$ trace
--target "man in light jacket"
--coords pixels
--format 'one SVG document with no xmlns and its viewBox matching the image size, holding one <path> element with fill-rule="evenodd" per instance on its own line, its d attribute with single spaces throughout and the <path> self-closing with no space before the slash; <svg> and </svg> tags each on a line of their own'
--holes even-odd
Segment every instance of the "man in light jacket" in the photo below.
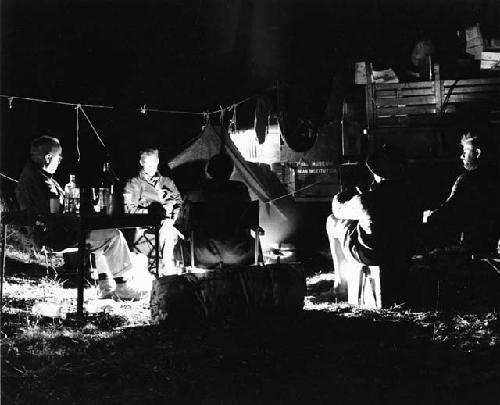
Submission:
<svg viewBox="0 0 500 405">
<path fill-rule="evenodd" d="M 138 176 L 131 178 L 124 187 L 123 195 L 124 199 L 124 208 L 126 213 L 151 213 L 164 214 L 165 218 L 160 229 L 160 251 L 162 254 L 163 269 L 166 274 L 172 274 L 177 272 L 175 266 L 173 250 L 176 243 L 178 234 L 173 225 L 182 201 L 181 196 L 173 180 L 166 176 L 162 176 L 158 170 L 159 162 L 159 151 L 155 148 L 151 148 L 141 151 L 139 161 L 141 168 Z M 146 229 L 138 229 L 135 238 L 135 243 L 140 239 Z"/>
</svg>

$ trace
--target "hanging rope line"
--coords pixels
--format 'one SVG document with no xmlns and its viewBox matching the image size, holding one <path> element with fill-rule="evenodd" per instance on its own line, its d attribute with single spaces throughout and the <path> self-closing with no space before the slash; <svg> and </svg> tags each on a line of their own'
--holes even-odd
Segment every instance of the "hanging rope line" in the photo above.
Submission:
<svg viewBox="0 0 500 405">
<path fill-rule="evenodd" d="M 276 201 L 289 196 L 293 196 L 297 193 L 304 190 L 316 185 L 322 183 L 322 181 L 317 181 L 314 183 L 310 184 L 292 192 L 288 193 L 276 198 L 270 200 L 266 202 L 268 203 L 272 203 Z"/>
<path fill-rule="evenodd" d="M 212 111 L 207 111 L 197 112 L 193 111 L 171 110 L 156 108 L 146 108 L 146 104 L 135 110 L 141 112 L 139 113 L 153 112 L 173 114 L 177 114 L 198 115 L 203 116 L 207 114 L 219 114 L 226 110 L 228 110 L 257 97 L 261 95 L 261 93 L 266 91 L 276 89 L 276 85 L 272 87 L 265 89 L 258 94 L 253 95 L 225 107 L 221 107 Z M 115 109 L 115 106 L 92 104 L 76 103 L 72 102 L 51 100 L 32 97 L 24 97 L 0 94 L 0 98 L 4 98 L 8 100 L 10 109 L 12 109 L 13 100 L 16 99 L 22 100 L 42 103 L 63 105 L 75 107 L 75 108 L 79 106 L 83 113 L 83 107 L 88 108 Z"/>
<path fill-rule="evenodd" d="M 48 100 L 44 99 L 29 97 L 24 97 L 12 96 L 0 94 L 0 98 L 8 98 L 10 108 L 14 99 L 17 99 L 42 103 L 54 104 L 71 106 L 75 107 L 79 105 L 86 107 L 93 108 L 109 109 L 113 109 L 116 107 L 103 105 L 86 104 L 74 103 L 63 101 Z"/>
<path fill-rule="evenodd" d="M 79 104 L 76 108 L 75 106 L 76 114 L 76 147 L 78 158 L 77 156 L 77 160 L 79 163 L 81 154 L 80 155 L 79 140 L 79 114 L 80 106 Z"/>
<path fill-rule="evenodd" d="M 87 115 L 83 109 L 81 105 L 79 105 L 78 108 L 83 114 L 87 120 L 90 126 L 103 147 L 106 148 L 106 146 L 101 138 L 98 133 L 94 126 Z"/>
<path fill-rule="evenodd" d="M 12 181 L 16 183 L 18 183 L 18 180 L 12 178 L 0 172 L 0 176 Z"/>
<path fill-rule="evenodd" d="M 136 110 L 144 114 L 147 112 L 155 112 L 162 113 L 175 114 L 196 115 L 202 115 L 205 113 L 201 112 L 185 111 L 172 110 L 168 110 L 153 108 L 147 108 L 144 106 Z"/>
</svg>

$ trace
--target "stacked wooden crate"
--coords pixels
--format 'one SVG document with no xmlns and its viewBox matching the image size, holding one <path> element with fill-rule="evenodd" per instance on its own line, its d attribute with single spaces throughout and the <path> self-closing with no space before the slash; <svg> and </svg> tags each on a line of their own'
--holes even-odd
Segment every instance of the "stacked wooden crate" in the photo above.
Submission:
<svg viewBox="0 0 500 405">
<path fill-rule="evenodd" d="M 500 76 L 471 79 L 441 80 L 437 64 L 434 68 L 434 80 L 408 83 L 375 84 L 368 82 L 365 89 L 366 103 L 366 121 L 371 146 L 385 142 L 400 143 L 410 153 L 410 157 L 439 157 L 448 155 L 455 149 L 451 146 L 456 144 L 457 133 L 456 123 L 472 112 L 482 111 L 481 117 L 486 118 L 493 124 L 500 125 Z M 372 76 L 367 74 L 368 79 Z"/>
<path fill-rule="evenodd" d="M 472 79 L 439 80 L 439 67 L 435 65 L 434 72 L 435 80 L 418 82 L 386 84 L 376 84 L 368 83 L 366 87 L 366 108 L 368 129 L 372 129 L 399 126 L 409 126 L 432 125 L 437 124 L 445 118 L 446 114 L 453 114 L 465 109 L 459 107 L 475 107 L 470 104 L 481 104 L 490 109 L 493 121 L 500 122 L 500 76 Z"/>
</svg>

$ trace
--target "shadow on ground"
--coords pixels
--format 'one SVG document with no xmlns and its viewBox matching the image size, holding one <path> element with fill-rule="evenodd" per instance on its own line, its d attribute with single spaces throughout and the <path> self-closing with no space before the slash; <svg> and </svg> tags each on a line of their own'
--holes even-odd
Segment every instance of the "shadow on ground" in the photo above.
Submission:
<svg viewBox="0 0 500 405">
<path fill-rule="evenodd" d="M 304 311 L 292 318 L 261 318 L 190 330 L 151 326 L 127 329 L 111 338 L 94 341 L 87 345 L 78 345 L 78 340 L 65 342 L 72 349 L 58 361 L 50 364 L 49 368 L 15 369 L 13 355 L 7 352 L 3 369 L 3 403 L 65 403 L 88 404 L 112 403 L 131 404 L 171 401 L 175 403 L 252 404 L 265 403 L 322 403 L 348 401 L 352 403 L 471 403 L 478 398 L 500 399 L 498 380 L 500 369 L 498 348 L 480 348 L 467 352 L 446 344 L 433 341 L 435 330 L 432 324 L 417 325 L 413 322 L 388 320 L 376 316 L 352 318 L 318 311 Z"/>
<path fill-rule="evenodd" d="M 147 404 L 151 403 L 196 404 L 306 404 L 311 403 L 392 404 L 469 404 L 479 400 L 486 403 L 500 403 L 500 320 L 495 311 L 497 301 L 488 301 L 497 285 L 483 282 L 490 273 L 480 269 L 456 278 L 437 277 L 423 271 L 417 275 L 429 295 L 426 299 L 434 305 L 436 296 L 442 312 L 419 312 L 405 310 L 393 311 L 361 311 L 336 303 L 332 293 L 333 279 L 330 273 L 321 273 L 315 280 L 309 279 L 306 309 L 295 316 L 264 316 L 225 321 L 214 324 L 180 329 L 172 325 L 127 327 L 129 321 L 109 314 L 94 314 L 83 323 L 69 319 L 57 321 L 25 315 L 32 302 L 8 301 L 12 311 L 2 316 L 2 404 Z M 11 267 L 7 275 L 24 275 L 30 283 L 36 283 L 45 272 L 39 268 Z M 462 313 L 456 310 L 455 304 L 461 304 Z"/>
</svg>

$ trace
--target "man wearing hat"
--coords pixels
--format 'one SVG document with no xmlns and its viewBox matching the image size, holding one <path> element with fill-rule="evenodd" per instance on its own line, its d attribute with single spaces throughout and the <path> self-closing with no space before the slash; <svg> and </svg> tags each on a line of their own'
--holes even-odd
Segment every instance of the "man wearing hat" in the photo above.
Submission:
<svg viewBox="0 0 500 405">
<path fill-rule="evenodd" d="M 336 274 L 336 285 L 350 277 L 349 272 L 358 271 L 365 266 L 380 266 L 382 285 L 382 305 L 386 307 L 400 301 L 404 274 L 409 262 L 416 224 L 414 200 L 405 182 L 405 162 L 401 153 L 391 145 L 384 145 L 367 158 L 366 165 L 373 176 L 373 183 L 367 191 L 357 193 L 349 192 L 341 192 L 334 197 L 332 203 L 332 214 L 328 217 L 326 227 Z M 352 290 L 349 284 L 347 290 Z"/>
</svg>

